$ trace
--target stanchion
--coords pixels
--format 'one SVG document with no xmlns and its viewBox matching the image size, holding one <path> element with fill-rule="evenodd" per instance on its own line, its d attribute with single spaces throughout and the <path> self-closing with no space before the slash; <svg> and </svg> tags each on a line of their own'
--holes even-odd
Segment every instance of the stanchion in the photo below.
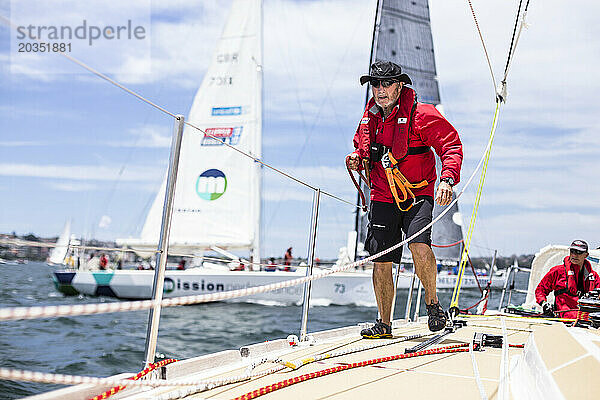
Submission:
<svg viewBox="0 0 600 400">
<path fill-rule="evenodd" d="M 309 239 L 308 258 L 308 267 L 306 272 L 306 276 L 312 275 L 314 263 L 314 252 L 316 244 L 316 239 L 318 220 L 319 204 L 321 191 L 317 188 L 313 195 L 312 215 L 311 222 L 311 230 Z M 306 340 L 307 332 L 308 315 L 311 291 L 312 285 L 312 281 L 307 281 L 304 285 L 303 305 L 300 337 L 300 341 Z"/>
<path fill-rule="evenodd" d="M 166 267 L 173 203 L 173 199 L 175 191 L 184 124 L 184 115 L 177 115 L 175 121 L 175 126 L 172 139 L 167 182 L 167 189 L 165 193 L 165 197 L 162 216 L 161 231 L 156 258 L 156 264 L 153 287 L 152 298 L 155 303 L 149 313 L 148 324 L 145 347 L 145 359 L 146 367 L 154 363 L 158 332 L 161 308 L 161 302 L 163 298 L 164 278 Z"/>
</svg>

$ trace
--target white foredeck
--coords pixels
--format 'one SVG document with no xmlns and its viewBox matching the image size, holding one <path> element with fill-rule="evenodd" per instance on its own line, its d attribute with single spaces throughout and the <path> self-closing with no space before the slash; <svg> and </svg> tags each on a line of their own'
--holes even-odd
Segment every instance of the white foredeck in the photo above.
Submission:
<svg viewBox="0 0 600 400">
<path fill-rule="evenodd" d="M 597 399 L 600 388 L 600 331 L 566 327 L 560 323 L 541 320 L 505 317 L 508 341 L 512 344 L 526 344 L 525 349 L 510 347 L 508 354 L 510 361 L 510 377 L 507 381 L 507 399 Z M 260 399 L 359 399 L 384 397 L 418 399 L 481 399 L 469 352 L 431 355 L 385 362 L 374 365 L 346 370 L 295 384 L 264 395 Z M 296 362 L 321 354 L 386 342 L 386 340 L 361 340 L 359 336 L 360 326 L 356 326 L 314 334 L 314 345 L 290 347 L 285 339 L 249 346 L 249 357 L 242 358 L 239 351 L 234 350 L 178 362 L 164 367 L 163 377 L 170 380 L 181 379 L 203 381 L 243 375 L 250 362 L 266 357 Z M 182 397 L 188 399 L 232 399 L 284 380 L 342 365 L 400 354 L 424 339 L 418 339 L 311 363 L 293 371 L 288 369 L 266 376 Z M 484 390 L 489 399 L 499 399 L 502 349 L 485 347 L 485 351 L 474 353 Z M 465 318 L 468 326 L 458 329 L 432 348 L 471 342 L 476 332 L 502 336 L 500 316 L 473 316 Z M 181 386 L 150 389 L 131 388 L 119 393 L 112 398 L 130 400 L 172 398 L 190 388 Z M 418 323 L 398 324 L 393 331 L 395 338 L 428 332 L 424 320 Z M 71 395 L 59 392 L 33 397 L 37 399 L 70 399 L 90 397 L 73 395 L 71 390 Z M 262 364 L 254 372 L 272 368 L 278 364 Z"/>
</svg>

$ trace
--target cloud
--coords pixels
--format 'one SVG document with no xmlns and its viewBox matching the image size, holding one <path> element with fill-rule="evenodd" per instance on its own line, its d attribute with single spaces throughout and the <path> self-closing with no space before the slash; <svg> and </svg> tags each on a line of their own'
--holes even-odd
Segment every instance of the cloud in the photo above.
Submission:
<svg viewBox="0 0 600 400">
<path fill-rule="evenodd" d="M 38 141 L 0 141 L 0 147 L 19 147 L 40 146 L 46 146 L 50 143 L 46 142 Z"/>
<path fill-rule="evenodd" d="M 99 186 L 94 184 L 78 182 L 48 182 L 44 184 L 54 190 L 69 192 L 80 192 L 91 191 L 99 189 Z"/>
<path fill-rule="evenodd" d="M 139 126 L 128 130 L 128 134 L 134 138 L 130 140 L 118 141 L 111 141 L 106 144 L 115 147 L 136 147 L 159 148 L 168 148 L 171 144 L 171 137 L 168 133 L 169 131 L 166 127 L 158 125 L 146 124 L 148 125 Z"/>
<path fill-rule="evenodd" d="M 93 165 L 49 165 L 17 163 L 12 164 L 8 163 L 0 164 L 0 176 L 15 176 L 45 178 L 56 178 L 76 180 L 107 181 L 114 181 L 121 174 L 120 180 L 130 182 L 156 182 L 160 180 L 165 173 L 161 168 L 146 166 L 130 166 L 127 170 L 123 171 L 117 166 Z"/>
</svg>

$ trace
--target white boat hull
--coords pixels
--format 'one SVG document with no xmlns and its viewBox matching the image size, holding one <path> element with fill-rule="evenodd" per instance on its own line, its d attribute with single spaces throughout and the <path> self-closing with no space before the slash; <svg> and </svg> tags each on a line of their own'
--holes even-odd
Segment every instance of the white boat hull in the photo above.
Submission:
<svg viewBox="0 0 600 400">
<path fill-rule="evenodd" d="M 274 272 L 258 271 L 231 271 L 213 270 L 206 268 L 193 268 L 185 271 L 166 270 L 164 294 L 165 298 L 215 293 L 271 284 L 304 276 L 305 271 L 288 272 L 278 271 Z M 67 294 L 81 294 L 95 296 L 108 296 L 123 299 L 150 299 L 152 295 L 152 288 L 154 277 L 154 271 L 111 270 L 107 271 L 72 271 L 64 270 L 54 272 L 55 284 L 60 291 Z M 337 273 L 312 282 L 311 303 L 315 305 L 327 305 L 332 304 L 343 305 L 352 304 L 366 306 L 376 306 L 372 285 L 371 271 L 359 271 Z M 256 302 L 266 304 L 298 304 L 302 302 L 303 284 L 226 301 L 234 302 Z M 437 278 L 439 289 L 453 289 L 456 282 L 457 275 L 440 274 Z M 398 289 L 408 289 L 412 278 L 412 273 L 399 273 Z M 462 289 L 477 288 L 477 283 L 474 276 L 464 276 Z M 504 280 L 500 277 L 493 286 L 501 286 Z M 486 286 L 483 278 L 479 284 Z"/>
</svg>

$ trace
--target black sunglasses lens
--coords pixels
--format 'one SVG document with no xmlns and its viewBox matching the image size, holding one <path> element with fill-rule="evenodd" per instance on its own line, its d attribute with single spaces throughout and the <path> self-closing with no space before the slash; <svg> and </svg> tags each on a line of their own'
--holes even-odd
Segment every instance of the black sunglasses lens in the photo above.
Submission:
<svg viewBox="0 0 600 400">
<path fill-rule="evenodd" d="M 377 88 L 381 85 L 382 87 L 387 88 L 391 86 L 394 82 L 395 81 L 383 80 L 371 80 L 371 86 L 375 88 Z"/>
<path fill-rule="evenodd" d="M 571 249 L 570 252 L 574 254 L 579 255 L 583 254 L 584 252 L 579 250 L 573 249 Z"/>
</svg>

